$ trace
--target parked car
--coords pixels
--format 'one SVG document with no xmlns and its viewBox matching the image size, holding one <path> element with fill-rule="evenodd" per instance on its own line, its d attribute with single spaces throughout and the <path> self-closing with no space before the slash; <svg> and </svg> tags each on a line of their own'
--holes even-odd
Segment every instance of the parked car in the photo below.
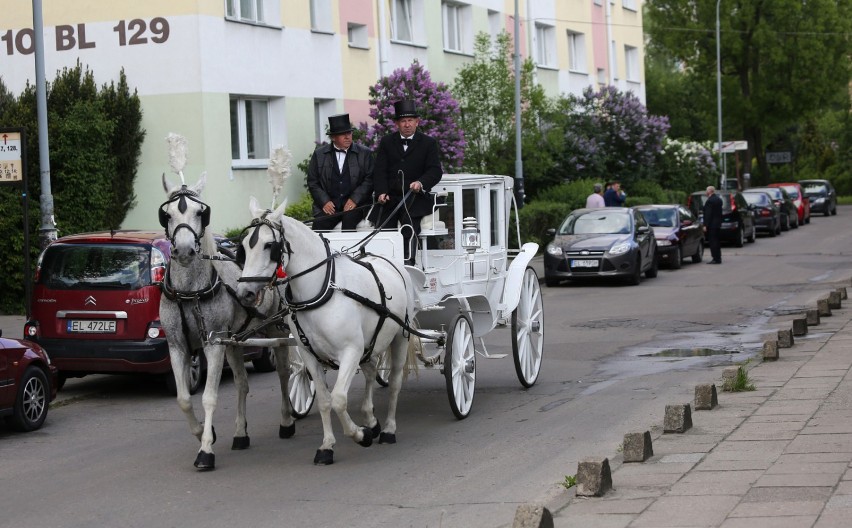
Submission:
<svg viewBox="0 0 852 528">
<path fill-rule="evenodd" d="M 768 193 L 757 190 L 745 190 L 743 195 L 749 205 L 749 207 L 755 214 L 755 226 L 758 231 L 767 233 L 770 237 L 774 237 L 781 233 L 781 228 L 782 222 L 780 209 L 775 203 L 772 198 Z"/>
<path fill-rule="evenodd" d="M 798 182 L 802 187 L 804 195 L 810 199 L 810 207 L 812 213 L 821 213 L 827 216 L 832 215 L 836 215 L 837 199 L 836 191 L 829 180 L 819 179 L 812 179 L 808 180 L 799 180 Z"/>
<path fill-rule="evenodd" d="M 756 187 L 748 189 L 750 191 L 760 191 L 765 192 L 770 195 L 775 203 L 780 208 L 782 222 L 781 231 L 798 228 L 798 213 L 797 208 L 784 189 L 777 187 Z"/>
<path fill-rule="evenodd" d="M 39 344 L 47 350 L 59 371 L 59 385 L 60 389 L 67 378 L 96 373 L 107 374 L 163 374 L 168 389 L 174 393 L 175 387 L 167 342 L 159 321 L 160 287 L 170 255 L 170 245 L 162 231 L 117 231 L 71 235 L 56 240 L 43 251 L 38 260 L 31 303 L 31 318 L 25 323 L 24 337 Z M 268 349 L 245 348 L 245 356 L 254 362 L 256 370 L 267 371 L 274 370 L 274 354 Z M 206 369 L 203 354 L 194 354 L 191 366 L 191 392 L 196 392 L 203 382 Z"/>
<path fill-rule="evenodd" d="M 555 237 L 546 247 L 544 258 L 546 286 L 555 286 L 561 281 L 597 277 L 620 278 L 633 285 L 640 284 L 642 272 L 649 279 L 657 276 L 656 244 L 653 229 L 638 210 L 631 208 L 610 207 L 595 209 L 579 209 L 571 212 L 557 229 L 547 231 Z"/>
<path fill-rule="evenodd" d="M 645 205 L 636 207 L 654 230 L 657 246 L 658 264 L 666 264 L 673 269 L 680 269 L 685 256 L 691 257 L 693 264 L 703 261 L 704 243 L 703 226 L 693 214 L 683 206 L 675 205 Z"/>
<path fill-rule="evenodd" d="M 771 187 L 778 187 L 784 189 L 796 207 L 798 216 L 798 224 L 802 225 L 810 222 L 810 199 L 804 195 L 801 185 L 797 183 L 773 183 L 768 185 Z"/>
<path fill-rule="evenodd" d="M 717 190 L 716 194 L 722 199 L 723 206 L 722 213 L 722 223 L 720 233 L 720 241 L 733 243 L 736 247 L 743 247 L 745 241 L 754 242 L 756 238 L 756 231 L 754 217 L 754 213 L 748 208 L 748 204 L 740 192 L 728 190 Z M 707 198 L 705 191 L 699 191 L 691 194 L 688 199 L 687 207 L 703 224 L 703 208 Z"/>
<path fill-rule="evenodd" d="M 57 396 L 57 369 L 44 349 L 32 341 L 4 338 L 0 330 L 0 414 L 8 425 L 15 429 L 26 432 L 39 429 L 46 420 L 50 402 Z"/>
</svg>

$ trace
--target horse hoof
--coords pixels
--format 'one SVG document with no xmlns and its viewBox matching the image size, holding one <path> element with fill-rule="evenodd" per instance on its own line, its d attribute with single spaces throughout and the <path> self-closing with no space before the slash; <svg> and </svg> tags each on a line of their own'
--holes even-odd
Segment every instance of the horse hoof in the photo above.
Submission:
<svg viewBox="0 0 852 528">
<path fill-rule="evenodd" d="M 250 439 L 248 435 L 243 437 L 234 437 L 233 440 L 231 450 L 241 450 L 248 449 L 250 445 Z"/>
<path fill-rule="evenodd" d="M 329 449 L 318 449 L 315 456 L 314 461 L 314 465 L 329 465 L 333 464 L 333 450 Z"/>
<path fill-rule="evenodd" d="M 396 435 L 392 433 L 388 433 L 382 432 L 379 437 L 379 444 L 396 444 Z"/>
<path fill-rule="evenodd" d="M 371 431 L 373 438 L 379 437 L 379 436 L 381 432 L 381 426 L 379 422 L 377 421 L 376 425 L 371 429 Z"/>
<path fill-rule="evenodd" d="M 362 427 L 361 430 L 363 437 L 361 441 L 357 443 L 363 447 L 370 447 L 373 441 L 373 437 L 372 433 L 370 429 L 366 427 Z"/>
<path fill-rule="evenodd" d="M 294 436 L 296 428 L 294 423 L 289 426 L 285 426 L 279 425 L 279 438 L 284 439 L 290 438 Z"/>
<path fill-rule="evenodd" d="M 206 453 L 200 450 L 193 465 L 201 471 L 207 471 L 215 469 L 215 453 Z"/>
</svg>

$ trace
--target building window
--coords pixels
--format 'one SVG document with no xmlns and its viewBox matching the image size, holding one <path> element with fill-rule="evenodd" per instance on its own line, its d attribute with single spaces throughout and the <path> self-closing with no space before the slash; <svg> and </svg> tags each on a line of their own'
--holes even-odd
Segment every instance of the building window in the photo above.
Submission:
<svg viewBox="0 0 852 528">
<path fill-rule="evenodd" d="M 625 60 L 626 80 L 631 81 L 638 82 L 640 78 L 639 71 L 639 50 L 635 47 L 626 45 L 624 48 L 625 52 Z"/>
<path fill-rule="evenodd" d="M 606 86 L 607 84 L 606 72 L 605 69 L 601 68 L 597 68 L 597 81 L 600 86 Z"/>
<path fill-rule="evenodd" d="M 503 31 L 502 16 L 500 12 L 496 11 L 488 10 L 488 19 L 490 36 L 492 42 L 496 42 L 497 36 Z"/>
<path fill-rule="evenodd" d="M 586 72 L 586 60 L 585 39 L 583 33 L 574 32 L 569 30 L 567 35 L 568 39 L 568 48 L 569 70 L 579 72 Z"/>
<path fill-rule="evenodd" d="M 264 20 L 264 0 L 226 0 L 226 14 L 227 18 L 250 22 L 255 22 L 262 23 Z"/>
<path fill-rule="evenodd" d="M 537 64 L 543 66 L 555 66 L 555 57 L 553 56 L 554 30 L 553 26 L 546 25 L 537 23 L 535 27 L 536 43 L 535 41 L 536 61 Z"/>
<path fill-rule="evenodd" d="M 230 117 L 232 161 L 249 162 L 256 160 L 267 160 L 269 156 L 270 144 L 269 116 L 268 99 L 234 97 L 230 98 Z"/>
<path fill-rule="evenodd" d="M 328 125 L 328 117 L 337 113 L 334 99 L 314 99 L 315 140 L 319 143 L 330 141 L 327 135 Z"/>
<path fill-rule="evenodd" d="M 349 46 L 359 48 L 368 49 L 369 47 L 367 25 L 359 24 L 349 22 L 347 25 L 348 42 Z"/>
<path fill-rule="evenodd" d="M 331 0 L 310 0 L 311 29 L 315 31 L 333 33 L 332 24 Z"/>
<path fill-rule="evenodd" d="M 451 3 L 443 2 L 442 6 L 444 41 L 444 48 L 447 50 L 458 51 L 462 51 L 462 32 L 460 16 L 461 6 Z"/>
<path fill-rule="evenodd" d="M 398 41 L 409 42 L 413 42 L 414 34 L 412 20 L 412 0 L 393 0 L 392 7 L 392 21 L 393 39 Z"/>
<path fill-rule="evenodd" d="M 612 69 L 611 76 L 613 81 L 618 80 L 618 76 L 617 57 L 616 51 L 617 49 L 615 41 L 612 41 L 610 46 L 611 54 L 611 60 L 612 62 L 610 66 Z"/>
<path fill-rule="evenodd" d="M 622 4 L 623 8 L 632 11 L 637 11 L 636 4 L 636 0 L 622 0 Z"/>
</svg>

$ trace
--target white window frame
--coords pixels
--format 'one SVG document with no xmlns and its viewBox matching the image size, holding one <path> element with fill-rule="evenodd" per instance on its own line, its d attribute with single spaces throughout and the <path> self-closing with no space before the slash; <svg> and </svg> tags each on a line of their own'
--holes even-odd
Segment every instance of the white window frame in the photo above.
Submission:
<svg viewBox="0 0 852 528">
<path fill-rule="evenodd" d="M 597 82 L 600 86 L 604 86 L 608 84 L 607 81 L 606 70 L 603 68 L 597 68 Z"/>
<path fill-rule="evenodd" d="M 265 0 L 225 0 L 226 6 L 226 18 L 237 21 L 263 24 L 265 20 Z"/>
<path fill-rule="evenodd" d="M 310 0 L 310 8 L 311 30 L 315 32 L 328 33 L 334 33 L 332 22 L 332 11 L 331 0 Z"/>
<path fill-rule="evenodd" d="M 270 109 L 272 105 L 270 99 L 265 97 L 232 95 L 229 99 L 229 111 L 232 133 L 234 126 L 231 110 L 235 102 L 237 112 L 238 156 L 234 157 L 232 135 L 232 166 L 236 168 L 262 168 L 267 166 L 271 147 Z M 255 142 L 259 142 L 260 158 L 256 152 L 249 152 L 249 131 L 246 105 L 250 104 L 251 109 L 255 108 L 253 103 L 263 103 L 264 113 L 260 114 L 263 118 L 259 120 L 255 116 L 251 136 Z M 261 137 L 257 136 L 259 132 Z"/>
<path fill-rule="evenodd" d="M 622 6 L 624 9 L 636 12 L 637 11 L 636 0 L 622 0 Z"/>
<path fill-rule="evenodd" d="M 504 28 L 502 22 L 503 18 L 502 14 L 498 11 L 488 10 L 488 15 L 489 31 L 492 42 L 496 42 L 497 38 Z"/>
<path fill-rule="evenodd" d="M 619 80 L 618 71 L 618 60 L 616 50 L 617 52 L 617 46 L 615 41 L 613 40 L 610 47 L 611 48 L 612 66 L 611 78 L 613 79 L 613 82 Z"/>
<path fill-rule="evenodd" d="M 425 32 L 423 12 L 423 0 L 390 0 L 391 4 L 391 41 L 398 43 L 425 45 L 420 43 Z"/>
<path fill-rule="evenodd" d="M 639 82 L 640 78 L 639 71 L 639 51 L 637 47 L 628 45 L 624 45 L 625 61 L 625 77 L 627 81 L 635 82 Z"/>
<path fill-rule="evenodd" d="M 583 33 L 570 30 L 567 31 L 568 45 L 568 71 L 585 73 L 587 72 L 586 55 L 585 36 Z"/>
<path fill-rule="evenodd" d="M 462 6 L 453 2 L 443 1 L 442 6 L 443 44 L 444 50 L 461 52 L 463 48 L 462 40 L 463 42 L 462 13 Z"/>
<path fill-rule="evenodd" d="M 369 49 L 369 39 L 368 30 L 366 25 L 352 22 L 347 22 L 347 34 L 348 46 L 361 49 Z"/>
<path fill-rule="evenodd" d="M 536 62 L 537 66 L 554 68 L 556 66 L 554 42 L 554 34 L 555 30 L 554 26 L 537 23 L 535 25 L 535 42 Z"/>
</svg>

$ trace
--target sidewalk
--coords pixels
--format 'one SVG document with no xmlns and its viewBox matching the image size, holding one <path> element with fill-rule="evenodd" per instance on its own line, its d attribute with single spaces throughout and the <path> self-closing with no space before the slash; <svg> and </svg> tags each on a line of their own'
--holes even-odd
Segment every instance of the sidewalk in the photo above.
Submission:
<svg viewBox="0 0 852 528">
<path fill-rule="evenodd" d="M 653 456 L 643 463 L 623 463 L 623 457 L 614 453 L 591 453 L 587 456 L 608 456 L 611 468 L 613 489 L 600 498 L 575 497 L 575 487 L 545 506 L 552 512 L 555 527 L 612 528 L 647 528 L 702 526 L 729 528 L 852 527 L 852 326 L 852 298 L 828 317 L 821 317 L 819 326 L 810 326 L 806 336 L 796 337 L 793 347 L 780 349 L 778 361 L 759 361 L 747 371 L 756 389 L 750 392 L 721 392 L 721 369 L 717 380 L 706 380 L 717 384 L 719 405 L 714 410 L 692 411 L 693 427 L 682 434 L 662 434 L 662 424 L 646 424 L 652 436 Z M 778 329 L 790 329 L 790 317 L 778 319 Z M 684 401 L 667 403 L 692 403 L 693 394 L 684 394 Z"/>
</svg>

